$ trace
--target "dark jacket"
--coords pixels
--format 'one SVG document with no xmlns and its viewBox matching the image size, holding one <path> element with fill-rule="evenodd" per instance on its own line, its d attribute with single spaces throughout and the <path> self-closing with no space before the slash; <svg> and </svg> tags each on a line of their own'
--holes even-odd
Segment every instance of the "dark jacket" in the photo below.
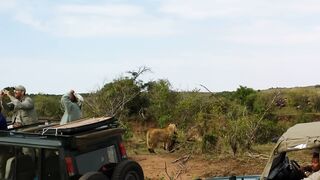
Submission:
<svg viewBox="0 0 320 180">
<path fill-rule="evenodd" d="M 7 130 L 7 123 L 5 118 L 1 112 L 0 113 L 0 130 Z"/>
</svg>

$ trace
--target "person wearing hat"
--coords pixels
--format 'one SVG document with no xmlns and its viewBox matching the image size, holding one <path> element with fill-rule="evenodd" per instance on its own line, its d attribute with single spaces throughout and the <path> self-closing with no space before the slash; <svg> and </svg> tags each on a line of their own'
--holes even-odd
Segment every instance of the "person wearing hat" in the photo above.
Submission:
<svg viewBox="0 0 320 180">
<path fill-rule="evenodd" d="M 81 108 L 82 108 L 83 97 L 75 92 L 76 91 L 72 90 L 71 91 L 63 95 L 61 99 L 61 103 L 64 109 L 64 113 L 61 119 L 60 124 L 61 125 L 65 124 L 72 121 L 80 119 L 82 116 Z"/>
<path fill-rule="evenodd" d="M 38 122 L 37 114 L 36 113 L 33 100 L 28 96 L 26 94 L 26 89 L 23 85 L 19 85 L 14 88 L 14 95 L 11 95 L 9 91 L 7 90 L 3 90 L 1 94 L 3 94 L 0 96 L 8 96 L 11 102 L 7 103 L 9 104 L 3 103 L 3 107 L 7 110 L 9 111 L 13 111 L 13 116 L 12 114 L 11 120 L 13 124 L 13 127 L 18 127 L 26 125 L 29 125 Z"/>
</svg>

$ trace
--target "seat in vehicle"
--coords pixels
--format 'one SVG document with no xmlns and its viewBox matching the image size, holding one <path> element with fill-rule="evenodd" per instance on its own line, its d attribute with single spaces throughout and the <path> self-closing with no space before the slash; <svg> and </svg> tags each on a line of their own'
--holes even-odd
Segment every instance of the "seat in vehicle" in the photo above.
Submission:
<svg viewBox="0 0 320 180">
<path fill-rule="evenodd" d="M 35 175 L 35 164 L 32 159 L 31 156 L 22 154 L 15 157 L 12 157 L 7 160 L 6 168 L 5 179 L 28 180 L 33 180 Z"/>
</svg>

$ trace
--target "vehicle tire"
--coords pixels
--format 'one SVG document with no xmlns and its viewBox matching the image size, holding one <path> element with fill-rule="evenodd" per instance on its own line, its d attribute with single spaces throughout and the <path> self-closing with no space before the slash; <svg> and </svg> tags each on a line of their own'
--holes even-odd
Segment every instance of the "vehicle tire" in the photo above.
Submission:
<svg viewBox="0 0 320 180">
<path fill-rule="evenodd" d="M 141 167 L 137 162 L 130 160 L 124 160 L 117 165 L 114 170 L 113 173 L 111 180 L 143 180 L 144 178 L 144 176 L 143 171 Z"/>
<path fill-rule="evenodd" d="M 88 172 L 86 173 L 82 176 L 78 179 L 80 180 L 109 180 L 109 178 L 102 173 L 100 172 Z"/>
</svg>

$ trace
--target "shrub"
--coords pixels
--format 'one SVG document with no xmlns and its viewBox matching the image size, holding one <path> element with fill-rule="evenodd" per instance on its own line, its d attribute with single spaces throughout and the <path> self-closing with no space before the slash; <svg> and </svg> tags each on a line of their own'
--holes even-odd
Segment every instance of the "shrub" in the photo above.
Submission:
<svg viewBox="0 0 320 180">
<path fill-rule="evenodd" d="M 202 144 L 201 146 L 202 152 L 209 152 L 216 149 L 216 146 L 218 141 L 218 137 L 212 132 L 208 133 L 203 136 Z"/>
<path fill-rule="evenodd" d="M 286 129 L 286 127 L 284 127 L 278 124 L 277 122 L 269 120 L 263 120 L 260 125 L 257 131 L 256 136 L 256 141 L 254 142 L 261 144 L 270 142 L 275 138 L 277 138 L 281 136 L 284 132 Z"/>
<path fill-rule="evenodd" d="M 312 107 L 315 112 L 320 112 L 320 96 L 318 95 L 313 95 L 310 99 Z"/>
<path fill-rule="evenodd" d="M 61 96 L 50 95 L 38 94 L 33 97 L 33 99 L 35 103 L 35 108 L 37 112 L 39 118 L 52 118 L 57 120 L 61 118 L 64 112 L 63 111 L 60 104 L 60 100 Z"/>
<path fill-rule="evenodd" d="M 161 80 L 157 81 L 151 82 L 148 83 L 147 92 L 147 97 L 149 101 L 149 105 L 146 109 L 147 114 L 153 119 L 155 119 L 158 123 L 158 124 L 163 126 L 166 122 L 171 121 L 172 121 L 171 117 L 173 116 L 178 98 L 178 93 L 175 92 L 170 89 L 171 86 L 169 81 L 165 80 Z"/>
<path fill-rule="evenodd" d="M 251 106 L 253 106 L 253 102 L 256 96 L 255 97 L 256 91 L 254 89 L 246 87 L 247 86 L 240 86 L 236 91 L 234 95 L 235 99 L 239 101 L 241 105 L 245 105 L 249 106 L 249 110 L 250 109 L 254 108 Z"/>
<path fill-rule="evenodd" d="M 130 76 L 123 76 L 119 78 L 115 79 L 111 82 L 106 84 L 100 89 L 95 92 L 91 93 L 87 98 L 86 103 L 86 114 L 89 116 L 117 116 L 119 120 L 128 119 L 128 116 L 138 114 L 143 107 L 146 106 L 147 102 L 145 98 L 142 94 L 142 91 L 146 88 L 146 84 L 142 81 L 137 79 L 139 75 L 148 70 L 144 68 L 139 70 L 136 72 L 129 72 Z"/>
</svg>

